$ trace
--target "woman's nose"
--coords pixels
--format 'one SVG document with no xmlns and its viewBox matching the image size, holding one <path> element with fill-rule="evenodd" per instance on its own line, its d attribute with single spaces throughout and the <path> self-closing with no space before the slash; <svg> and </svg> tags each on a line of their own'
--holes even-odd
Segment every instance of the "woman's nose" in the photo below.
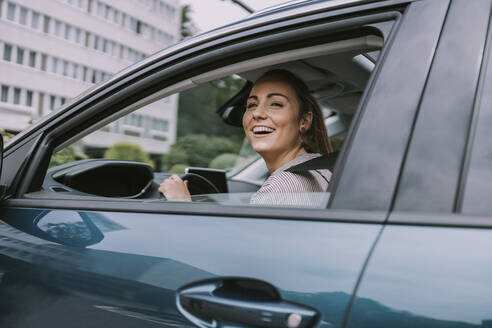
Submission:
<svg viewBox="0 0 492 328">
<path fill-rule="evenodd" d="M 258 119 L 265 118 L 267 114 L 267 112 L 266 107 L 260 104 L 258 105 L 257 105 L 253 112 L 253 118 Z"/>
</svg>

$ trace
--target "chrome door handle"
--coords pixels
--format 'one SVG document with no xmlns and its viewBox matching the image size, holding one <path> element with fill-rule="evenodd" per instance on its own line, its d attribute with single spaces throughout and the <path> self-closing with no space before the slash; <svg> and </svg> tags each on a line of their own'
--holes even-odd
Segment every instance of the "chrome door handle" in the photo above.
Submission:
<svg viewBox="0 0 492 328">
<path fill-rule="evenodd" d="M 279 293 L 272 285 L 258 280 L 239 278 L 226 278 L 228 279 L 209 280 L 205 282 L 186 287 L 177 293 L 177 307 L 183 315 L 199 327 L 205 328 L 246 326 L 250 327 L 281 328 L 302 328 L 313 327 L 318 320 L 319 314 L 315 309 L 288 301 L 282 300 Z"/>
</svg>

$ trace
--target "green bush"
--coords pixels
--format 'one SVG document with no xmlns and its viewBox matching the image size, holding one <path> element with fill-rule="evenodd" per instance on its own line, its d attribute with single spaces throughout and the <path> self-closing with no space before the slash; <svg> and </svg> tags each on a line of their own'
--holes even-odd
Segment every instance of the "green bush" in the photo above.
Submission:
<svg viewBox="0 0 492 328">
<path fill-rule="evenodd" d="M 65 148 L 52 155 L 50 162 L 49 167 L 52 167 L 79 160 L 87 159 L 88 157 L 82 150 L 80 147 L 73 145 Z"/>
<path fill-rule="evenodd" d="M 177 174 L 181 174 L 185 172 L 185 169 L 190 165 L 182 164 L 174 164 L 169 171 L 169 173 Z"/>
<path fill-rule="evenodd" d="M 208 167 L 209 163 L 216 157 L 224 153 L 236 153 L 240 150 L 241 142 L 236 142 L 227 137 L 209 136 L 201 134 L 191 135 L 178 138 L 177 142 L 171 146 L 170 152 L 163 156 L 163 162 L 167 167 L 171 167 L 176 164 L 188 164 L 188 166 L 203 167 Z"/>
<path fill-rule="evenodd" d="M 9 133 L 4 130 L 0 128 L 0 133 L 3 137 L 3 141 L 5 145 L 10 139 L 14 137 L 14 134 Z"/>
<path fill-rule="evenodd" d="M 216 157 L 210 162 L 209 166 L 210 168 L 221 169 L 228 169 L 234 167 L 236 161 L 238 156 L 236 154 L 230 153 L 225 153 Z"/>
<path fill-rule="evenodd" d="M 153 167 L 154 167 L 154 163 L 150 158 L 149 154 L 142 149 L 139 145 L 126 142 L 121 142 L 115 144 L 106 150 L 104 154 L 104 158 L 109 159 L 114 159 L 134 161 L 146 163 Z"/>
</svg>

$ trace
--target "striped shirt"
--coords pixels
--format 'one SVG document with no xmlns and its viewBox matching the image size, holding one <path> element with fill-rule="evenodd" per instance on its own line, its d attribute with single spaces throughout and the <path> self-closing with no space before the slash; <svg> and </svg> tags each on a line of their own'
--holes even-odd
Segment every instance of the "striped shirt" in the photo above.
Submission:
<svg viewBox="0 0 492 328">
<path fill-rule="evenodd" d="M 313 154 L 309 153 L 300 156 L 287 163 L 271 174 L 261 187 L 252 197 L 250 201 L 251 204 L 274 205 L 309 206 L 323 206 L 327 199 L 326 191 L 331 177 L 331 173 L 328 169 L 318 170 L 312 170 L 301 172 L 295 172 L 284 171 L 291 167 L 320 156 L 322 154 Z"/>
</svg>

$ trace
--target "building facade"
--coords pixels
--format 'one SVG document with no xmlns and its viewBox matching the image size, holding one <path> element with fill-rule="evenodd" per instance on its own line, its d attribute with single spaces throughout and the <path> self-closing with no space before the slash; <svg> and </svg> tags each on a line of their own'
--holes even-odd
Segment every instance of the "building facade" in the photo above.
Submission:
<svg viewBox="0 0 492 328">
<path fill-rule="evenodd" d="M 115 73 L 137 61 L 180 40 L 180 0 L 0 0 L 0 128 L 16 133 L 25 128 L 29 122 L 60 108 L 67 101 L 93 85 L 109 78 Z M 79 142 L 85 149 L 102 150 L 119 141 L 136 143 L 152 155 L 159 155 L 168 151 L 176 136 L 177 96 L 172 96 L 161 100 L 125 117 L 86 137 Z"/>
</svg>

